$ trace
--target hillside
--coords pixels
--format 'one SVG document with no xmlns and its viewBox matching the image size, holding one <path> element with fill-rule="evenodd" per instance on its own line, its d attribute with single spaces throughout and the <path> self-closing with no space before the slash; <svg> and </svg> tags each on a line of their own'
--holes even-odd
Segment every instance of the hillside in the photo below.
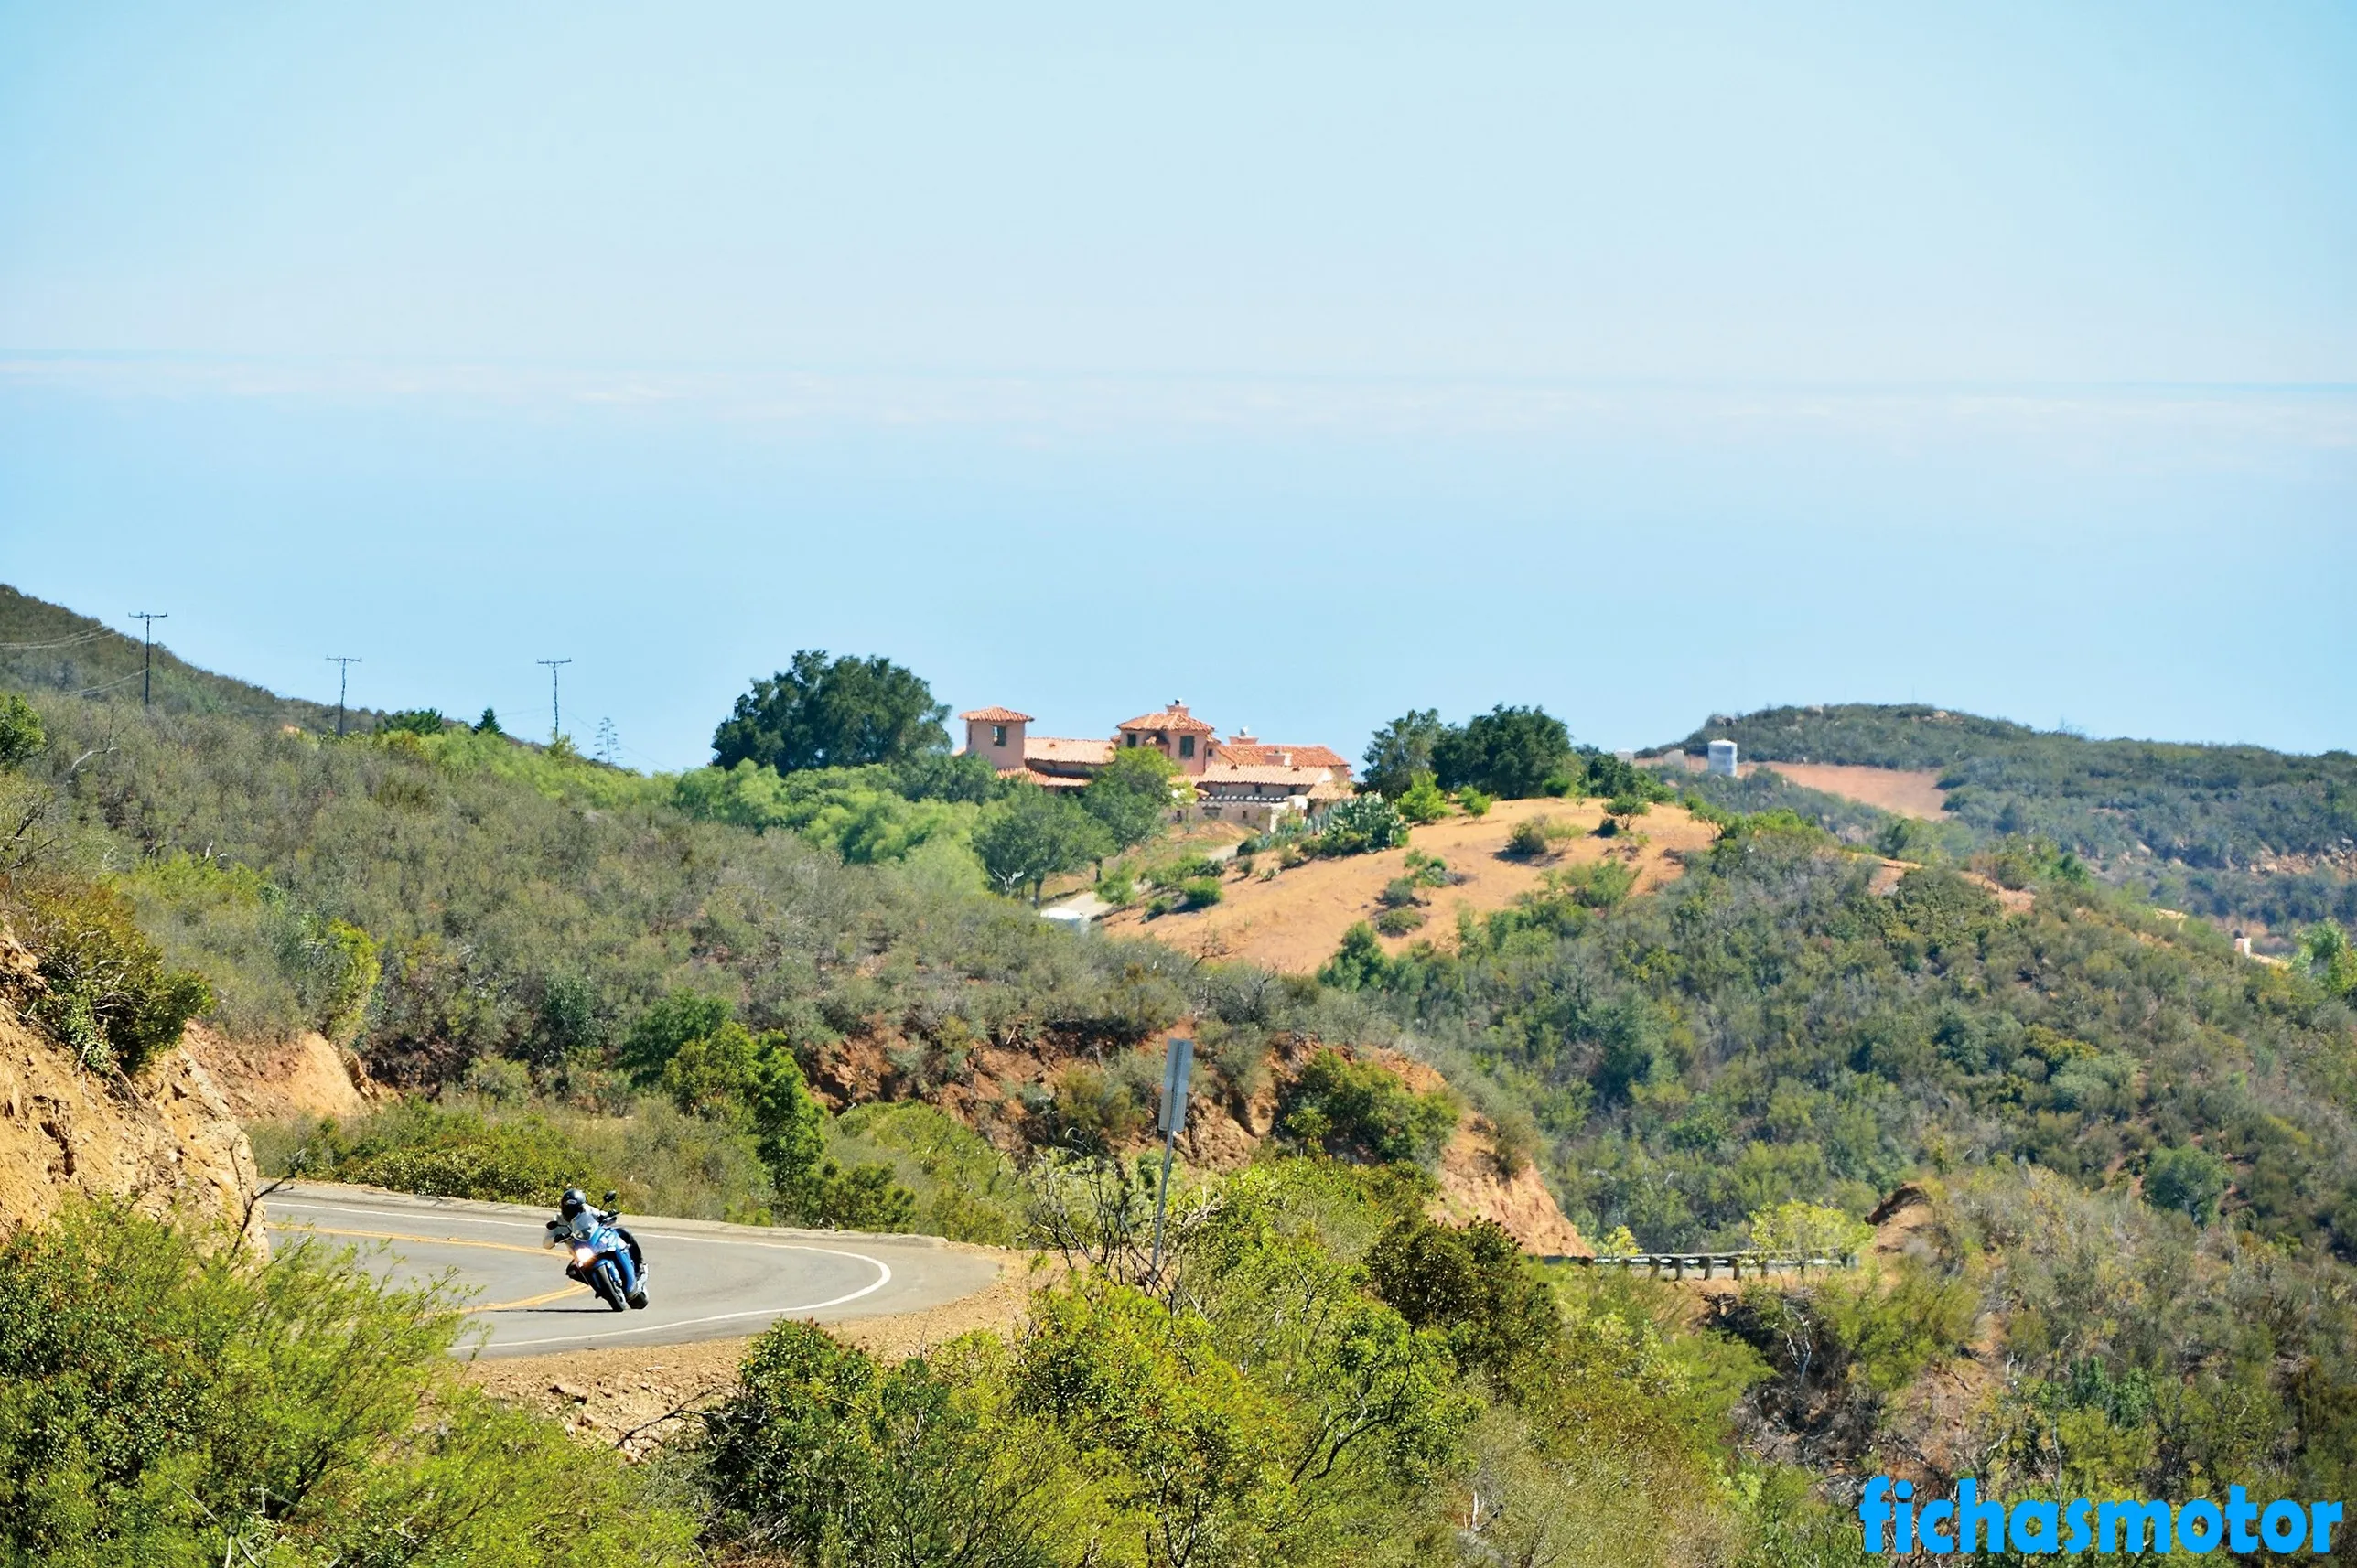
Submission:
<svg viewBox="0 0 2357 1568">
<path fill-rule="evenodd" d="M 1610 860 L 1635 872 L 1635 888 L 1647 892 L 1681 874 L 1680 854 L 1706 848 L 1715 831 L 1675 806 L 1662 806 L 1641 821 L 1638 838 L 1598 838 L 1603 801 L 1543 800 L 1501 801 L 1480 819 L 1456 817 L 1413 829 L 1406 847 L 1285 867 L 1274 856 L 1257 856 L 1249 869 L 1232 867 L 1219 905 L 1152 916 L 1136 908 L 1105 918 L 1103 929 L 1125 936 L 1147 937 L 1201 957 L 1236 960 L 1286 972 L 1312 972 L 1330 959 L 1351 926 L 1380 917 L 1385 886 L 1405 875 L 1410 854 L 1437 856 L 1453 880 L 1418 891 L 1424 927 L 1381 940 L 1394 953 L 1419 940 L 1453 944 L 1458 911 L 1485 916 L 1544 890 L 1549 877 Z M 1544 855 L 1516 855 L 1508 842 L 1517 824 L 1537 819 L 1570 831 Z"/>
<path fill-rule="evenodd" d="M 67 1006 L 76 943 L 108 942 L 140 979 L 124 1029 L 176 1000 L 197 1023 L 143 1071 L 227 1080 L 181 1101 L 252 1115 L 262 1165 L 394 1186 L 538 1200 L 567 1180 L 617 1187 L 631 1211 L 909 1230 L 1054 1252 L 1013 1344 L 888 1365 L 791 1324 L 749 1347 L 727 1432 L 753 1446 L 817 1419 L 826 1380 L 940 1399 L 981 1424 L 942 1428 L 955 1454 L 1064 1455 L 1096 1438 L 1101 1396 L 1059 1405 L 1066 1372 L 1145 1391 L 1136 1450 L 1053 1472 L 1054 1495 L 1122 1520 L 1157 1455 L 1197 1449 L 1152 1412 L 1199 1408 L 1251 1463 L 1208 1515 L 1272 1562 L 1544 1560 L 1516 1530 L 1575 1527 L 1616 1563 L 1831 1561 L 1850 1478 L 1870 1461 L 1936 1479 L 1984 1460 L 2024 1487 L 2057 1471 L 2152 1496 L 2223 1483 L 2338 1497 L 2357 1476 L 2357 1350 L 2341 1307 L 2357 1289 L 2357 973 L 2249 962 L 2203 921 L 2170 918 L 2050 843 L 1815 793 L 1766 768 L 1724 787 L 1756 815 L 1660 803 L 1607 839 L 1592 800 L 1509 800 L 1417 830 L 1406 849 L 1236 866 L 1211 908 L 1072 932 L 982 886 L 958 856 L 858 859 L 839 822 L 789 810 L 806 787 L 891 790 L 881 778 L 752 779 L 780 808 L 742 822 L 683 810 L 682 786 L 456 730 L 331 737 L 253 714 L 137 707 L 35 691 L 48 742 L 0 777 L 40 826 L 0 884 L 8 917 L 54 949 L 15 993 L 102 1067 L 112 1036 Z M 1840 1236 L 1906 1185 L 1931 1196 L 1857 1277 L 1776 1281 L 1708 1297 L 1527 1262 L 1522 1251 L 1741 1247 L 1793 1222 Z M 1199 1055 L 1166 1275 L 1145 1263 L 1161 1047 L 1183 1029 Z M 1381 1377 L 1384 1448 L 1296 1467 Z M 1414 853 L 1427 925 L 1383 939 L 1364 929 Z M 715 1531 L 781 1487 L 697 1471 Z M 116 1091 L 50 1041 L 34 1051 L 101 1116 Z M 1469 1546 L 1461 1526 L 1485 1487 L 1514 1498 Z M 1525 860 L 1506 838 L 1542 815 L 1567 830 Z M 48 1087 L 10 1100 L 16 1130 L 39 1134 Z M 1892 827 L 1925 838 L 1921 865 L 1878 850 Z M 828 1437 L 867 1455 L 882 1420 Z M 901 1477 L 913 1461 L 876 1453 L 863 1475 Z M 1079 1476 L 1127 1477 L 1112 1502 Z"/>
<path fill-rule="evenodd" d="M 0 684 L 117 703 L 140 702 L 145 651 L 141 637 L 115 630 L 105 623 L 0 585 Z M 152 702 L 165 712 L 233 714 L 330 733 L 335 727 L 334 705 L 280 696 L 262 687 L 192 666 L 168 650 L 169 621 L 163 621 L 153 651 Z M 381 714 L 357 706 L 347 713 L 348 728 L 369 729 Z"/>
<path fill-rule="evenodd" d="M 1674 747 L 1697 757 L 1712 737 L 1734 739 L 1745 762 L 1805 765 L 1790 775 L 1794 784 L 1812 786 L 1811 769 L 1828 765 L 1932 774 L 1943 811 L 1980 846 L 2007 836 L 2036 834 L 2082 857 L 2104 879 L 2136 887 L 2165 906 L 2287 934 L 2318 918 L 2357 924 L 2357 757 L 2341 750 L 2307 757 L 2257 747 L 2093 739 L 1920 705 L 1836 704 L 1766 710 L 1704 725 Z M 1841 794 L 1835 781 L 1820 774 L 1814 782 Z"/>
</svg>

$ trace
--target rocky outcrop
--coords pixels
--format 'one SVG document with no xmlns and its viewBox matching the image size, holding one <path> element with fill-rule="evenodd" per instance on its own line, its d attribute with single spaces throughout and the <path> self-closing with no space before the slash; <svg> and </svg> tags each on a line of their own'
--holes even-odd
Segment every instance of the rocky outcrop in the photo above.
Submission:
<svg viewBox="0 0 2357 1568">
<path fill-rule="evenodd" d="M 71 1056 L 43 1036 L 0 1013 L 0 1231 L 41 1222 L 71 1193 L 125 1197 L 141 1212 L 250 1225 L 257 1175 L 253 1155 L 225 1096 L 209 1072 L 183 1047 L 161 1053 L 134 1081 L 107 1080 L 81 1069 Z"/>
</svg>

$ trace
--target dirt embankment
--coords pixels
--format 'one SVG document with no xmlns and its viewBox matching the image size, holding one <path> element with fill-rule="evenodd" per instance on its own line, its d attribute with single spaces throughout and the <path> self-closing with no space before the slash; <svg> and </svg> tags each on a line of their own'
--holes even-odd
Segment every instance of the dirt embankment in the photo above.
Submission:
<svg viewBox="0 0 2357 1568">
<path fill-rule="evenodd" d="M 104 1079 L 85 1071 L 58 1045 L 0 1012 L 0 1231 L 42 1221 L 71 1193 L 127 1197 L 145 1214 L 243 1223 L 248 1219 L 257 1176 L 253 1152 L 225 1095 L 210 1074 L 184 1048 L 163 1052 L 133 1081 Z"/>
<path fill-rule="evenodd" d="M 235 1041 L 200 1024 L 191 1024 L 184 1035 L 182 1048 L 209 1072 L 240 1122 L 275 1121 L 307 1115 L 348 1119 L 362 1115 L 393 1095 L 370 1081 L 358 1058 L 317 1033 L 307 1033 L 289 1041 Z"/>
<path fill-rule="evenodd" d="M 1226 877 L 1222 902 L 1202 910 L 1150 917 L 1138 908 L 1106 917 L 1102 927 L 1123 936 L 1147 936 L 1201 957 L 1245 961 L 1285 972 L 1311 972 L 1330 959 L 1348 928 L 1383 913 L 1380 897 L 1387 884 L 1405 875 L 1410 849 L 1441 858 L 1458 881 L 1421 893 L 1427 922 L 1421 929 L 1384 941 L 1395 952 L 1421 940 L 1453 945 L 1455 914 L 1460 908 L 1480 914 L 1511 907 L 1518 897 L 1542 889 L 1547 873 L 1611 857 L 1627 861 L 1638 873 L 1637 892 L 1649 891 L 1683 874 L 1677 854 L 1707 848 L 1716 831 L 1675 806 L 1657 805 L 1634 822 L 1634 836 L 1598 839 L 1593 832 L 1603 822 L 1602 801 L 1550 800 L 1501 801 L 1481 818 L 1455 817 L 1412 830 L 1409 846 L 1377 854 L 1308 861 L 1264 878 L 1275 860 L 1260 855 L 1251 875 Z M 1544 817 L 1574 831 L 1544 857 L 1522 857 L 1508 853 L 1508 840 L 1518 823 Z"/>
</svg>

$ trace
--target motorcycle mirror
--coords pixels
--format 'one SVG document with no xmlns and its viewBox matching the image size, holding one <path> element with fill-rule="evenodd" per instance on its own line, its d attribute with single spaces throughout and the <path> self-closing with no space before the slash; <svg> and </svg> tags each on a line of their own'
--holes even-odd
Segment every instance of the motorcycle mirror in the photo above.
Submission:
<svg viewBox="0 0 2357 1568">
<path fill-rule="evenodd" d="M 610 1206 L 618 1200 L 618 1191 L 609 1188 L 604 1195 L 601 1201 L 606 1205 Z"/>
</svg>

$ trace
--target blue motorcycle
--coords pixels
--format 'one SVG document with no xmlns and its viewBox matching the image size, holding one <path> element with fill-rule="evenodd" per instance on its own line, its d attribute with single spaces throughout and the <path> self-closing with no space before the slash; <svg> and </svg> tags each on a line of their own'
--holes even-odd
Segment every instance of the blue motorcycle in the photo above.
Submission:
<svg viewBox="0 0 2357 1568">
<path fill-rule="evenodd" d="M 592 1208 L 580 1189 L 566 1189 L 560 1202 L 560 1218 L 547 1222 L 546 1246 L 568 1249 L 567 1277 L 588 1285 L 615 1312 L 647 1307 L 645 1262 L 639 1242 L 619 1221 L 619 1215 L 610 1208 Z M 619 1196 L 611 1190 L 605 1194 L 603 1202 L 610 1207 Z"/>
</svg>

